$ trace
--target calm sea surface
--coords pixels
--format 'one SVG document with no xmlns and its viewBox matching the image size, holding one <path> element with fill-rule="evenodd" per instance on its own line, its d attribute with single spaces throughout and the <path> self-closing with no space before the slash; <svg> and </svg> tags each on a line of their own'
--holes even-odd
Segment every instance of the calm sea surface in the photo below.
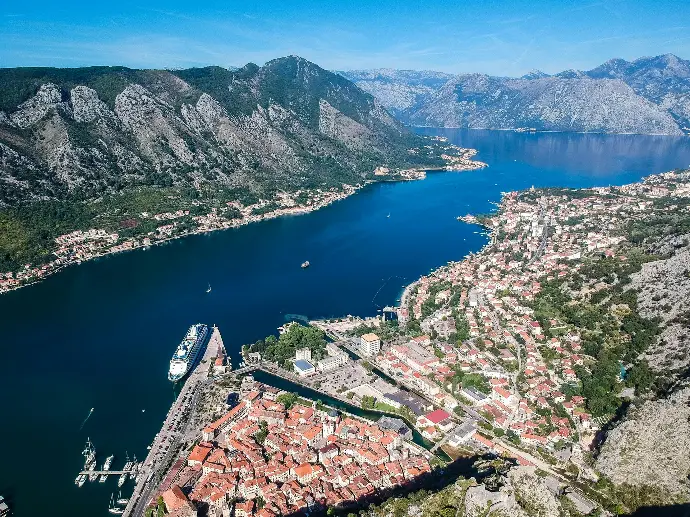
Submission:
<svg viewBox="0 0 690 517">
<path fill-rule="evenodd" d="M 432 173 L 425 181 L 374 185 L 343 201 L 312 214 L 269 221 L 227 231 L 185 238 L 147 251 L 139 250 L 90 262 L 66 270 L 37 285 L 0 296 L 0 493 L 9 499 L 17 516 L 105 517 L 110 494 L 117 491 L 115 479 L 78 488 L 73 481 L 84 460 L 80 454 L 87 436 L 96 444 L 100 464 L 109 453 L 117 455 L 113 468 L 121 468 L 126 451 L 142 460 L 173 399 L 173 388 L 166 378 L 169 357 L 191 323 L 217 324 L 236 365 L 240 346 L 274 332 L 290 313 L 314 318 L 348 314 L 373 315 L 379 307 L 396 301 L 404 285 L 435 267 L 480 249 L 485 241 L 476 228 L 456 221 L 457 215 L 490 211 L 502 191 L 539 186 L 587 187 L 632 182 L 645 175 L 690 165 L 690 142 L 687 138 L 556 134 L 518 134 L 510 132 L 423 129 L 424 134 L 446 134 L 456 144 L 479 149 L 477 158 L 490 164 L 489 169 L 462 173 Z M 299 268 L 304 259 L 312 263 L 306 271 Z M 82 427 L 91 407 L 95 411 Z M 213 292 L 204 293 L 209 282 Z"/>
</svg>

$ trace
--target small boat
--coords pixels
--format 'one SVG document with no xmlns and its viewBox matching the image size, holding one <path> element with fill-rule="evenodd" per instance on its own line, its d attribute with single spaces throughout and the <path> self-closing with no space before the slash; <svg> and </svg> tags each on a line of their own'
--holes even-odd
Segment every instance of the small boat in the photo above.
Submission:
<svg viewBox="0 0 690 517">
<path fill-rule="evenodd" d="M 139 467 L 139 463 L 137 461 L 136 455 L 134 455 L 131 468 L 130 471 L 130 478 L 131 480 L 135 480 L 138 472 Z"/>
<path fill-rule="evenodd" d="M 122 497 L 121 492 L 121 490 L 118 494 L 118 498 L 116 501 L 118 505 L 124 505 L 128 504 L 129 500 L 129 498 L 126 498 Z"/>
<path fill-rule="evenodd" d="M 96 457 L 96 453 L 95 449 L 93 445 L 87 437 L 87 442 L 85 448 L 82 452 L 82 454 L 85 458 L 85 467 L 93 463 L 95 464 Z M 89 468 L 84 470 L 90 470 Z"/>
<path fill-rule="evenodd" d="M 87 475 L 83 474 L 79 474 L 75 480 L 75 484 L 79 487 L 82 487 L 86 481 L 87 479 Z"/>
<path fill-rule="evenodd" d="M 308 268 L 310 266 L 310 262 L 308 260 L 306 261 L 301 264 L 301 268 Z"/>
<path fill-rule="evenodd" d="M 388 213 L 387 218 L 390 218 L 390 213 Z"/>
<path fill-rule="evenodd" d="M 0 495 L 0 517 L 2 517 L 9 516 L 10 512 L 10 508 L 5 500 L 4 496 Z"/>
<path fill-rule="evenodd" d="M 123 472 L 120 476 L 118 480 L 118 487 L 122 487 L 122 486 L 126 481 L 128 477 L 129 472 L 133 466 L 133 462 L 129 459 L 128 453 L 126 453 L 126 462 L 124 467 L 123 468 Z"/>
<path fill-rule="evenodd" d="M 105 461 L 105 462 L 102 468 L 103 471 L 109 471 L 112 464 L 113 458 L 114 460 L 114 455 L 110 455 Z M 100 475 L 99 482 L 103 483 L 107 480 L 108 476 L 107 474 Z"/>
<path fill-rule="evenodd" d="M 117 506 L 116 505 L 114 499 L 114 494 L 111 494 L 111 498 L 108 509 L 109 513 L 116 514 L 122 514 L 124 513 L 124 509 Z"/>
<path fill-rule="evenodd" d="M 212 289 L 211 288 L 210 284 L 209 282 L 208 287 L 206 291 L 206 293 L 210 293 Z"/>
</svg>

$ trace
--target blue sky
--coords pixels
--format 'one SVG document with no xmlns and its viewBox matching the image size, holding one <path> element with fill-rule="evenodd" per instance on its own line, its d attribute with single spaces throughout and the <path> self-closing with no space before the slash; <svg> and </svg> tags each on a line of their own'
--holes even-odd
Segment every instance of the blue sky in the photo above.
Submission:
<svg viewBox="0 0 690 517">
<path fill-rule="evenodd" d="M 172 68 L 209 65 L 240 66 L 250 61 L 261 64 L 270 59 L 291 54 L 300 55 L 328 69 L 399 68 L 439 70 L 452 73 L 475 72 L 513 76 L 538 68 L 551 74 L 568 68 L 589 69 L 613 57 L 631 58 L 668 53 L 690 58 L 690 0 L 526 1 L 433 0 L 415 1 L 368 0 L 329 2 L 283 0 L 204 2 L 173 0 L 142 3 L 125 0 L 83 3 L 35 0 L 22 2 L 5 0 L 0 3 L 0 67 L 114 65 L 153 68 Z"/>
</svg>

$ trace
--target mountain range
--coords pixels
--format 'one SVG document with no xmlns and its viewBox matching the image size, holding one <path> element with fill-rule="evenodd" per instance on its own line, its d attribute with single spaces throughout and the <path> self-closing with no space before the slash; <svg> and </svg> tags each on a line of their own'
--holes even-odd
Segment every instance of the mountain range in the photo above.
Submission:
<svg viewBox="0 0 690 517">
<path fill-rule="evenodd" d="M 519 78 L 497 77 L 481 74 L 452 75 L 438 72 L 383 69 L 339 72 L 373 95 L 401 121 L 412 126 L 453 127 L 496 129 L 534 128 L 538 130 L 561 131 L 682 135 L 690 132 L 690 62 L 671 54 L 661 56 L 641 58 L 631 62 L 621 59 L 613 59 L 589 71 L 569 70 L 553 75 L 535 71 Z"/>
<path fill-rule="evenodd" d="M 275 191 L 331 187 L 354 184 L 372 176 L 378 165 L 392 168 L 440 164 L 442 159 L 422 153 L 411 154 L 408 149 L 428 142 L 404 128 L 376 99 L 342 77 L 301 58 L 292 56 L 271 61 L 260 67 L 251 63 L 239 69 L 212 67 L 181 70 L 138 70 L 122 67 L 54 68 L 24 68 L 0 69 L 0 208 L 37 200 L 86 200 L 140 186 L 221 188 L 233 198 L 270 198 Z"/>
</svg>

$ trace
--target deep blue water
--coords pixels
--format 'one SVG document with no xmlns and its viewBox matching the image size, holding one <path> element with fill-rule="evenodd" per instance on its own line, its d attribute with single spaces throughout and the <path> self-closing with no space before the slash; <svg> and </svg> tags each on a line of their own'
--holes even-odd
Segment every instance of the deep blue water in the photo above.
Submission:
<svg viewBox="0 0 690 517">
<path fill-rule="evenodd" d="M 502 191 L 552 185 L 580 187 L 627 183 L 646 175 L 690 164 L 690 142 L 687 138 L 556 134 L 522 134 L 492 131 L 419 131 L 444 134 L 457 144 L 480 149 L 477 158 L 490 164 L 489 169 L 460 173 L 431 173 L 425 181 L 374 185 L 345 200 L 308 215 L 273 220 L 232 230 L 187 238 L 145 251 L 139 250 L 71 267 L 39 284 L 0 297 L 0 492 L 8 496 L 18 517 L 42 515 L 92 517 L 105 514 L 111 491 L 116 491 L 115 480 L 77 488 L 72 481 L 82 464 L 80 452 L 88 435 L 97 447 L 100 464 L 107 454 L 116 453 L 115 469 L 121 466 L 125 451 L 143 458 L 175 395 L 166 377 L 168 359 L 189 325 L 198 321 L 218 325 L 236 364 L 240 346 L 274 332 L 290 313 L 314 318 L 348 314 L 370 315 L 385 304 L 394 303 L 404 285 L 433 268 L 479 249 L 485 241 L 473 227 L 455 221 L 459 214 L 490 211 Z M 92 406 L 96 409 L 82 430 L 78 429 Z M 306 271 L 299 268 L 304 259 L 312 263 Z M 214 290 L 204 293 L 209 281 Z"/>
</svg>

